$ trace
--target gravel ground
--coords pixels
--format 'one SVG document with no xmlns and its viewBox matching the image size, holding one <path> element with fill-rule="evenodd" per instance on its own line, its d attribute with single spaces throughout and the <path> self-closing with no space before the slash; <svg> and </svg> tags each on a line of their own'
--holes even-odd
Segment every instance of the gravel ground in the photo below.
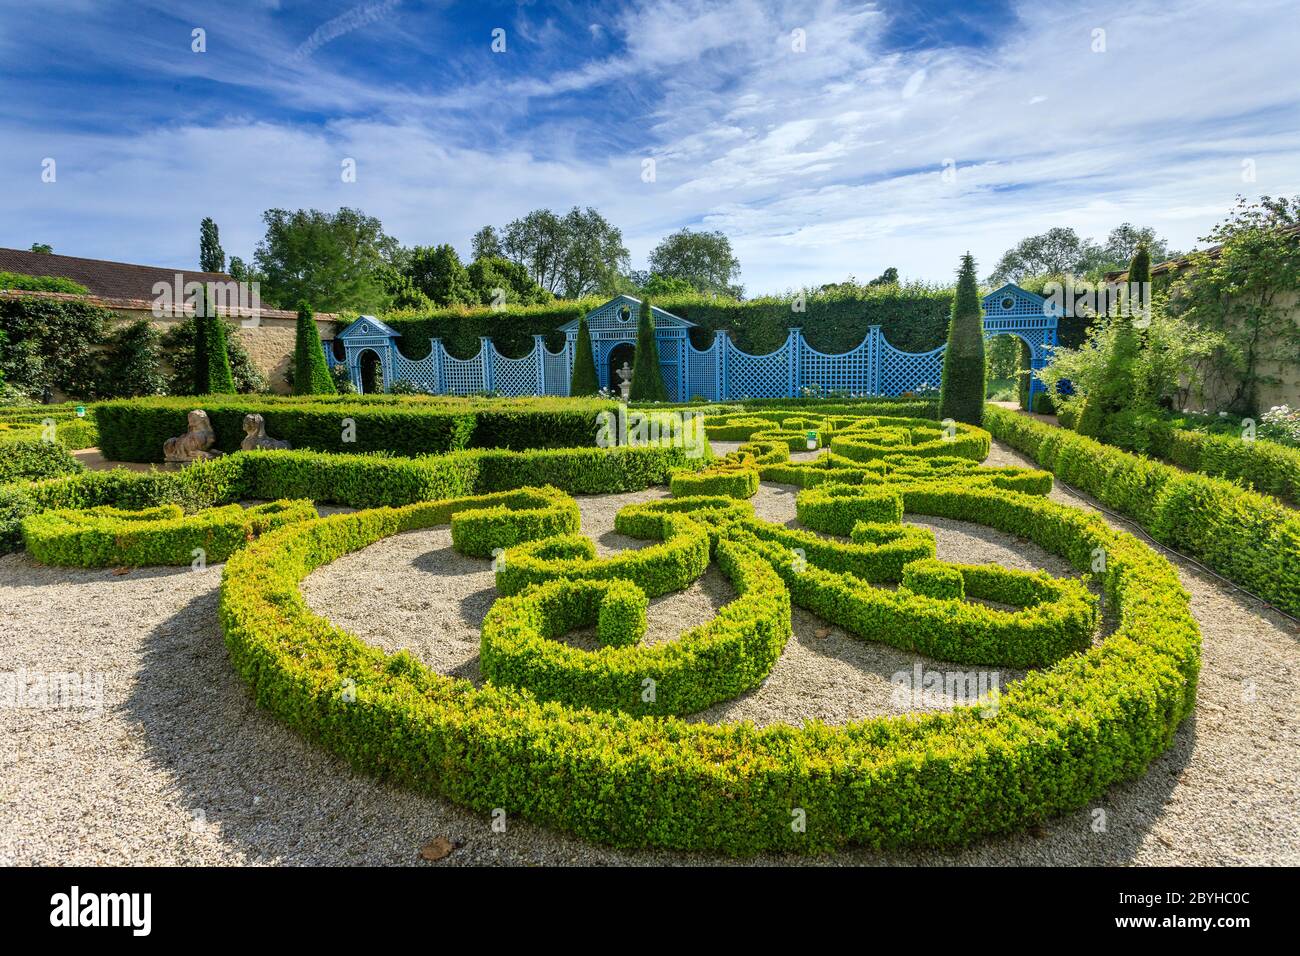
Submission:
<svg viewBox="0 0 1300 956">
<path fill-rule="evenodd" d="M 255 708 L 228 663 L 215 615 L 220 568 L 81 571 L 40 567 L 22 554 L 0 557 L 0 672 L 78 673 L 86 691 L 69 708 L 0 708 L 0 864 L 683 864 L 724 861 L 700 855 L 617 851 L 512 819 L 504 833 L 493 833 L 488 819 L 441 800 L 403 791 L 352 773 L 336 759 L 303 741 Z M 1113 789 L 1098 803 L 1024 833 L 950 851 L 847 851 L 827 857 L 755 857 L 757 864 L 1295 864 L 1300 862 L 1299 631 L 1291 622 L 1188 563 L 1175 558 L 1206 640 L 1199 707 L 1144 777 Z M 493 598 L 487 564 L 455 555 L 444 530 L 389 537 L 312 574 L 303 588 L 311 604 L 367 640 L 390 649 L 406 647 L 438 670 L 477 680 L 477 625 Z M 833 721 L 896 711 L 889 676 L 916 663 L 948 669 L 941 663 L 858 641 L 796 609 L 793 638 L 763 687 L 698 716 L 708 720 Z M 1058 559 L 989 529 L 936 519 L 918 522 L 934 529 L 942 557 L 1069 573 Z M 648 640 L 672 640 L 679 620 L 701 621 L 735 594 L 724 577 L 713 568 L 688 590 L 654 602 Z M 604 554 L 640 544 L 613 533 L 613 516 L 624 503 L 667 496 L 655 489 L 636 494 L 580 498 L 584 527 Z M 764 484 L 754 505 L 769 521 L 793 519 L 793 488 Z M 440 835 L 457 845 L 440 863 L 421 863 L 418 849 Z M 996 444 L 989 464 L 1025 464 L 1015 453 Z M 1079 506 L 1081 501 L 1058 489 L 1052 497 Z M 1096 832 L 1097 810 L 1104 810 L 1105 831 Z"/>
</svg>

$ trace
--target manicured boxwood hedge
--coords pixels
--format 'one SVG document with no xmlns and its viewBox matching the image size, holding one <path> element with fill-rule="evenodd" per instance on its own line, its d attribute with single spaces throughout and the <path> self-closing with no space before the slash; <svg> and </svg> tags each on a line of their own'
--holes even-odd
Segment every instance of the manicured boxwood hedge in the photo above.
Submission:
<svg viewBox="0 0 1300 956">
<path fill-rule="evenodd" d="M 199 407 L 207 412 L 217 438 L 214 449 L 228 453 L 237 451 L 244 436 L 241 424 L 246 413 L 262 413 L 270 436 L 289 441 L 294 448 L 347 453 L 379 452 L 410 457 L 473 448 L 505 448 L 514 450 L 596 446 L 598 413 L 615 409 L 615 403 L 591 399 L 548 399 L 475 401 L 448 399 L 398 402 L 305 396 L 293 399 L 264 396 L 204 396 L 110 401 L 94 406 L 101 451 L 110 461 L 161 462 L 165 439 L 185 432 L 188 412 Z"/>
<path fill-rule="evenodd" d="M 56 508 L 91 508 L 106 505 L 132 510 L 177 503 L 187 512 L 248 499 L 296 498 L 360 508 L 397 505 L 516 489 L 527 484 L 550 485 L 570 493 L 618 493 L 665 483 L 674 471 L 705 466 L 707 459 L 691 459 L 684 448 L 604 448 L 527 451 L 481 450 L 412 459 L 296 451 L 238 453 L 173 471 L 138 473 L 121 469 L 87 472 L 66 477 L 0 487 L 0 554 L 21 547 L 20 523 L 25 516 Z"/>
<path fill-rule="evenodd" d="M 910 511 L 982 523 L 1032 540 L 1087 573 L 1098 547 L 1109 556 L 1101 584 L 1120 621 L 1116 632 L 1096 646 L 1080 649 L 1008 686 L 993 711 L 962 706 L 949 713 L 851 722 L 841 727 L 734 724 L 710 725 L 539 701 L 532 691 L 490 684 L 483 688 L 433 673 L 406 654 L 387 656 L 309 611 L 297 585 L 313 569 L 388 535 L 449 520 L 436 503 L 339 515 L 274 532 L 231 557 L 222 580 L 221 618 L 233 664 L 250 683 L 259 704 L 354 765 L 403 785 L 432 790 L 484 813 L 496 808 L 612 844 L 750 853 L 765 850 L 823 850 L 842 845 L 951 844 L 1019 828 L 1096 799 L 1111 784 L 1138 774 L 1171 743 L 1173 732 L 1194 704 L 1200 640 L 1175 572 L 1161 557 L 1100 519 L 1031 495 L 954 481 L 917 484 L 903 495 Z M 640 507 L 641 530 L 689 523 L 762 554 L 810 604 L 847 591 L 850 583 L 828 575 L 824 587 L 796 583 L 821 572 L 814 563 L 797 572 L 785 548 L 746 535 L 728 518 L 742 502 L 715 499 L 693 519 L 689 499 L 674 499 L 659 513 Z M 1033 575 L 972 577 L 962 573 L 970 592 L 1044 594 L 1049 584 Z M 1026 609 L 1077 603 L 1077 586 L 1056 582 L 1058 597 Z M 920 615 L 953 603 L 912 596 L 903 610 Z M 1040 656 L 1065 644 L 1063 626 L 1033 650 Z M 806 819 L 806 828 L 791 828 L 792 813 Z"/>
<path fill-rule="evenodd" d="M 316 510 L 310 501 L 281 500 L 246 508 L 234 503 L 185 515 L 180 505 L 169 504 L 141 510 L 125 510 L 106 505 L 83 510 L 58 509 L 33 515 L 21 522 L 24 544 L 33 558 L 42 564 L 87 567 L 175 565 L 193 564 L 200 550 L 204 563 L 223 561 L 258 535 L 293 522 L 317 518 Z"/>
<path fill-rule="evenodd" d="M 991 405 L 985 424 L 998 439 L 1023 452 L 1067 482 L 1098 498 L 1103 504 L 1137 521 L 1157 540 L 1200 561 L 1291 614 L 1300 614 L 1300 514 L 1270 497 L 1246 490 L 1228 481 L 1187 472 Z"/>
</svg>

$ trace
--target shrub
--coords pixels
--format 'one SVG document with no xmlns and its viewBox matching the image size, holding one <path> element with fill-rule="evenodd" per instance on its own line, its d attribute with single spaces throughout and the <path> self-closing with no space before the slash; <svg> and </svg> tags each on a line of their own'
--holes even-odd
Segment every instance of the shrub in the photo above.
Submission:
<svg viewBox="0 0 1300 956">
<path fill-rule="evenodd" d="M 1079 435 L 991 406 L 988 410 L 988 425 L 995 435 L 1107 505 L 1137 520 L 1160 542 L 1183 551 L 1219 573 L 1292 614 L 1300 613 L 1300 515 L 1277 501 L 1221 479 L 1192 474 L 1120 450 Z"/>
<path fill-rule="evenodd" d="M 668 396 L 660 365 L 651 303 L 646 299 L 641 302 L 639 307 L 638 328 L 630 393 L 631 400 L 641 402 L 667 402 Z"/>
<path fill-rule="evenodd" d="M 293 728 L 364 769 L 403 785 L 437 792 L 476 809 L 504 806 L 510 813 L 611 844 L 738 852 L 828 849 L 850 843 L 878 846 L 953 844 L 1008 831 L 1087 804 L 1116 782 L 1137 775 L 1170 744 L 1174 731 L 1195 702 L 1200 640 L 1174 569 L 1132 537 L 1110 529 L 1098 518 L 1045 500 L 998 489 L 934 484 L 911 494 L 919 512 L 976 521 L 1027 537 L 1086 572 L 1098 547 L 1109 555 L 1102 585 L 1120 623 L 1114 635 L 1013 682 L 993 711 L 965 706 L 948 713 L 799 727 L 701 724 L 539 700 L 533 692 L 491 683 L 482 688 L 434 673 L 406 654 L 390 656 L 362 642 L 309 611 L 297 583 L 317 567 L 390 534 L 425 525 L 438 515 L 434 504 L 338 515 L 266 535 L 230 559 L 222 579 L 221 618 L 232 663 L 251 684 L 256 701 Z M 721 557 L 771 547 L 726 536 L 717 543 Z M 1035 656 L 1065 646 L 1066 616 L 1048 638 L 1028 650 Z M 900 609 L 923 617 L 949 603 L 912 596 Z M 787 585 L 800 580 L 782 547 L 772 555 Z M 1060 601 L 1082 608 L 1079 585 L 1066 581 Z M 809 825 L 801 832 L 788 826 L 792 808 L 803 809 Z M 823 588 L 797 585 L 810 603 L 826 600 Z M 668 512 L 656 520 L 704 526 L 688 515 Z M 773 587 L 747 588 L 737 605 L 756 594 L 772 602 Z M 831 579 L 836 591 L 857 597 L 852 581 Z M 645 649 L 606 647 L 596 654 L 612 657 Z M 1028 574 L 1014 584 L 1028 591 L 1040 586 Z M 554 681 L 555 694 L 572 693 L 571 685 Z M 512 617 L 502 611 L 493 620 L 508 628 Z M 943 641 L 943 626 L 923 632 Z M 757 617 L 733 622 L 747 628 Z"/>
<path fill-rule="evenodd" d="M 603 646 L 612 647 L 632 646 L 639 642 L 647 629 L 648 596 L 632 582 L 615 579 L 604 583 L 604 594 L 599 603 L 596 628 L 597 638 Z"/>
<path fill-rule="evenodd" d="M 451 520 L 451 534 L 454 548 L 467 556 L 485 558 L 520 543 L 578 531 L 580 521 L 579 511 L 573 500 L 557 489 L 546 488 L 497 493 L 487 502 L 468 510 L 453 513 Z"/>
<path fill-rule="evenodd" d="M 901 586 L 914 593 L 938 599 L 962 600 L 966 597 L 963 577 L 960 569 L 950 564 L 933 559 L 926 559 L 911 562 L 903 567 Z"/>
<path fill-rule="evenodd" d="M 570 386 L 570 395 L 576 397 L 596 395 L 600 387 L 591 344 L 589 329 L 584 315 L 580 317 L 575 350 L 575 354 Z"/>
<path fill-rule="evenodd" d="M 816 531 L 847 537 L 858 522 L 896 524 L 900 522 L 903 511 L 903 499 L 893 487 L 872 488 L 859 485 L 829 484 L 801 490 L 796 497 L 796 511 L 799 522 Z"/>
<path fill-rule="evenodd" d="M 47 441 L 34 438 L 28 440 L 0 441 L 0 484 L 25 480 L 37 480 L 84 471 L 84 466 L 71 455 L 67 447 L 58 441 Z"/>
<path fill-rule="evenodd" d="M 982 321 L 983 313 L 975 273 L 975 262 L 969 253 L 963 257 L 959 272 L 943 365 L 939 409 L 939 417 L 978 426 L 982 423 L 986 386 L 985 344 Z"/>
<path fill-rule="evenodd" d="M 187 516 L 179 505 L 171 504 L 135 511 L 103 506 L 80 510 L 52 510 L 26 517 L 21 525 L 24 542 L 30 555 L 42 564 L 83 567 L 175 565 L 191 564 L 197 560 L 219 563 L 260 534 L 285 525 L 318 517 L 311 501 L 280 500 L 248 508 L 235 504 L 203 510 Z"/>
<path fill-rule="evenodd" d="M 158 395 L 165 391 L 166 383 L 160 367 L 163 357 L 161 332 L 147 319 L 141 319 L 118 327 L 107 337 L 106 348 L 102 355 L 100 384 L 96 391 L 99 397 L 125 397 Z"/>
<path fill-rule="evenodd" d="M 293 393 L 297 395 L 338 394 L 327 363 L 312 309 L 306 302 L 299 302 L 295 338 Z"/>
</svg>

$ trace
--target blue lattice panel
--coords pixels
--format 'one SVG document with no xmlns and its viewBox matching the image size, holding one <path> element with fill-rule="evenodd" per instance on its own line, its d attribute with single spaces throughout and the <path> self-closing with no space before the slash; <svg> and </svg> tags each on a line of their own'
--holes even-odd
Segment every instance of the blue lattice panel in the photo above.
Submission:
<svg viewBox="0 0 1300 956">
<path fill-rule="evenodd" d="M 463 360 L 455 358 L 442 349 L 442 373 L 444 393 L 463 395 L 481 393 L 487 390 L 484 363 L 485 349 L 481 348 L 479 354 L 472 358 Z"/>
<path fill-rule="evenodd" d="M 433 394 L 438 394 L 440 387 L 438 376 L 438 356 L 435 348 L 424 359 L 412 360 L 405 357 L 394 347 L 391 354 L 394 381 L 407 381 L 421 391 Z"/>
<path fill-rule="evenodd" d="M 541 349 L 543 357 L 544 367 L 545 394 L 556 396 L 569 396 L 571 374 L 569 363 L 567 349 L 562 349 L 557 353 L 551 353 L 542 345 Z"/>
<path fill-rule="evenodd" d="M 767 355 L 757 356 L 744 352 L 727 340 L 725 344 L 727 351 L 727 399 L 789 397 L 791 347 L 789 341 L 780 349 Z"/>
<path fill-rule="evenodd" d="M 827 391 L 846 392 L 852 395 L 870 394 L 872 389 L 874 359 L 873 338 L 869 337 L 854 350 L 839 354 L 828 354 L 817 351 L 800 338 L 800 382 L 802 388 L 814 388 Z"/>
<path fill-rule="evenodd" d="M 539 358 L 536 348 L 525 357 L 514 359 L 503 356 L 492 346 L 491 351 L 493 391 L 508 396 L 536 395 L 538 391 L 538 366 Z"/>
<path fill-rule="evenodd" d="M 944 345 L 927 353 L 910 353 L 897 350 L 886 342 L 882 342 L 879 387 L 879 393 L 888 396 L 896 396 L 906 392 L 917 392 L 936 389 L 941 385 Z"/>
<path fill-rule="evenodd" d="M 688 341 L 686 345 L 687 365 L 687 387 L 688 395 L 682 400 L 688 400 L 700 396 L 712 401 L 717 400 L 718 396 L 717 355 L 718 345 L 716 341 L 705 351 L 698 351 Z"/>
</svg>

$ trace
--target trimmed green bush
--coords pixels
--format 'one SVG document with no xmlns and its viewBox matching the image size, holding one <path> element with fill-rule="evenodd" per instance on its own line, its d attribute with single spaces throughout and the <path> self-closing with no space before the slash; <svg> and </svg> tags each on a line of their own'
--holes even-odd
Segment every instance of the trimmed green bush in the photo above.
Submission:
<svg viewBox="0 0 1300 956">
<path fill-rule="evenodd" d="M 48 565 L 87 567 L 176 565 L 223 561 L 258 535 L 290 523 L 318 517 L 311 502 L 282 500 L 247 508 L 233 504 L 185 515 L 180 505 L 168 504 L 136 511 L 103 506 L 80 510 L 52 510 L 24 518 L 21 527 L 25 546 L 35 560 Z"/>
<path fill-rule="evenodd" d="M 898 524 L 903 514 L 903 499 L 893 487 L 865 487 L 861 485 L 830 484 L 804 489 L 796 496 L 796 512 L 799 522 L 816 531 L 847 537 L 858 523 Z"/>
<path fill-rule="evenodd" d="M 570 396 L 577 397 L 597 395 L 600 388 L 587 322 L 585 314 L 580 317 L 570 387 Z"/>
<path fill-rule="evenodd" d="M 991 405 L 986 419 L 994 436 L 1028 455 L 1068 483 L 1098 498 L 1102 503 L 1138 521 L 1160 542 L 1184 552 L 1235 582 L 1292 614 L 1300 613 L 1300 514 L 1273 499 L 1244 489 L 1224 480 L 1186 472 Z"/>
<path fill-rule="evenodd" d="M 67 447 L 59 441 L 45 441 L 34 436 L 27 440 L 0 441 L 0 484 L 17 481 L 44 479 L 84 471 L 84 466 L 71 455 Z M 38 427 L 35 431 L 40 435 L 44 428 Z M 31 429 L 22 429 L 23 434 Z"/>
<path fill-rule="evenodd" d="M 667 388 L 664 382 L 658 354 L 652 305 L 647 298 L 639 306 L 638 328 L 630 393 L 631 402 L 668 402 Z"/>
<path fill-rule="evenodd" d="M 185 432 L 188 411 L 200 407 L 207 411 L 217 437 L 216 449 L 229 453 L 237 451 L 243 438 L 242 421 L 245 414 L 262 413 L 270 435 L 290 441 L 294 448 L 346 453 L 373 452 L 411 456 L 443 453 L 472 447 L 522 449 L 596 446 L 599 413 L 617 408 L 614 402 L 585 399 L 471 400 L 412 398 L 398 401 L 374 401 L 355 396 L 321 396 L 290 398 L 258 395 L 193 398 L 162 398 L 98 403 L 93 410 L 99 428 L 100 448 L 111 461 L 160 462 L 165 439 Z"/>
<path fill-rule="evenodd" d="M 299 302 L 295 335 L 293 394 L 298 395 L 337 395 L 333 377 L 327 364 L 322 344 L 314 318 L 314 312 L 306 302 Z"/>
<path fill-rule="evenodd" d="M 983 312 L 976 277 L 973 257 L 968 252 L 961 260 L 943 364 L 939 411 L 939 417 L 978 426 L 982 424 L 987 375 L 983 326 Z"/>
<path fill-rule="evenodd" d="M 757 493 L 760 481 L 757 464 L 752 454 L 745 453 L 736 455 L 730 455 L 698 471 L 685 471 L 674 474 L 670 480 L 670 491 L 674 497 L 705 496 L 719 495 L 736 498 L 751 498 Z"/>
<path fill-rule="evenodd" d="M 923 559 L 905 565 L 902 572 L 901 587 L 914 593 L 937 599 L 963 600 L 966 596 L 963 577 L 960 569 L 948 563 L 932 559 Z"/>
<path fill-rule="evenodd" d="M 564 493 L 553 487 L 496 493 L 472 509 L 453 513 L 451 520 L 452 547 L 467 556 L 485 558 L 520 543 L 577 532 L 580 524 L 580 515 L 576 504 Z"/>
<path fill-rule="evenodd" d="M 718 562 L 741 595 L 705 624 L 685 631 L 677 640 L 648 647 L 607 645 L 592 653 L 555 641 L 556 637 L 605 617 L 610 589 L 627 588 L 626 580 L 558 579 L 496 602 L 483 622 L 480 660 L 484 675 L 496 685 L 526 688 L 540 699 L 581 707 L 642 715 L 691 713 L 754 688 L 766 678 L 791 633 L 789 594 L 768 564 L 739 543 L 724 540 L 718 543 Z"/>
<path fill-rule="evenodd" d="M 268 534 L 232 557 L 222 578 L 221 619 L 233 665 L 251 684 L 257 702 L 296 730 L 346 758 L 356 768 L 382 774 L 394 783 L 437 792 L 477 810 L 504 807 L 512 814 L 612 844 L 739 852 L 829 849 L 849 843 L 877 846 L 952 844 L 1013 830 L 1094 800 L 1115 782 L 1137 775 L 1169 745 L 1174 731 L 1195 702 L 1200 640 L 1174 569 L 1147 548 L 1093 516 L 1038 498 L 995 488 L 930 485 L 913 495 L 918 511 L 980 522 L 1028 538 L 1087 572 L 1097 547 L 1109 555 L 1102 585 L 1120 623 L 1114 635 L 1010 684 L 993 709 L 962 706 L 949 713 L 856 721 L 840 727 L 694 723 L 539 701 L 532 692 L 491 683 L 483 689 L 434 673 L 406 654 L 389 656 L 310 612 L 298 591 L 298 582 L 317 567 L 388 535 L 430 524 L 437 503 L 338 515 Z M 750 551 L 771 550 L 787 584 L 803 579 L 787 565 L 786 548 L 726 537 L 727 545 Z M 901 611 L 924 614 L 925 601 L 938 610 L 951 603 L 912 596 Z M 687 514 L 666 513 L 658 520 L 703 526 Z M 1040 656 L 1063 639 L 1056 632 L 1032 650 Z M 794 809 L 802 810 L 808 826 L 801 831 L 788 825 Z M 847 580 L 830 579 L 836 590 L 855 594 Z M 604 648 L 602 654 L 636 653 L 632 648 Z M 813 603 L 822 589 L 802 584 Z"/>
<path fill-rule="evenodd" d="M 604 594 L 599 603 L 596 628 L 597 638 L 604 647 L 620 647 L 636 645 L 644 635 L 647 627 L 648 597 L 638 586 L 629 581 L 615 579 L 602 583 Z"/>
</svg>

